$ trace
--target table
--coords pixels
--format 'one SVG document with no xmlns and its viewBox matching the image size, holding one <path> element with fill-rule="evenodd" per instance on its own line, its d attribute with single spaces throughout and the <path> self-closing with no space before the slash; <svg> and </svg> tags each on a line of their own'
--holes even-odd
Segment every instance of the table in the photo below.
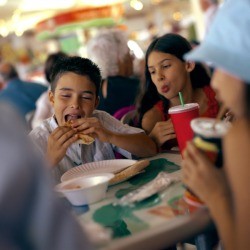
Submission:
<svg viewBox="0 0 250 250">
<path fill-rule="evenodd" d="M 112 229 L 114 239 L 110 241 L 107 245 L 100 247 L 105 250 L 114 249 L 162 249 L 170 246 L 196 235 L 206 228 L 206 227 L 212 223 L 207 209 L 201 209 L 190 215 L 187 204 L 183 201 L 182 196 L 185 189 L 182 183 L 175 183 L 159 194 L 153 196 L 139 203 L 134 207 L 122 207 L 112 205 L 117 198 L 122 196 L 130 191 L 135 189 L 151 180 L 161 171 L 172 172 L 181 171 L 179 166 L 181 161 L 181 157 L 178 153 L 166 152 L 151 158 L 148 158 L 151 162 L 149 167 L 147 167 L 145 173 L 140 174 L 125 182 L 112 186 L 108 189 L 107 196 L 104 200 L 89 206 L 88 210 L 78 216 L 79 220 L 83 223 L 85 222 L 94 221 Z"/>
</svg>

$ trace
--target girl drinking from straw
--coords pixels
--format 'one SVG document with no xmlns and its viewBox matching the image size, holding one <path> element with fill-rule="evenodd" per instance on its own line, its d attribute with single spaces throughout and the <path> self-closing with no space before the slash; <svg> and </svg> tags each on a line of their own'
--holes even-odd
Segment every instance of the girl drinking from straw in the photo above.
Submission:
<svg viewBox="0 0 250 250">
<path fill-rule="evenodd" d="M 183 55 L 192 50 L 191 46 L 187 40 L 181 36 L 176 34 L 167 34 L 158 38 L 151 43 L 146 53 L 146 66 L 145 70 L 146 82 L 146 88 L 141 100 L 138 110 L 139 126 L 141 126 L 157 144 L 159 148 L 167 149 L 177 145 L 175 132 L 171 121 L 168 114 L 168 109 L 173 106 L 180 105 L 180 101 L 178 93 L 182 93 L 184 103 L 191 103 L 195 102 L 199 104 L 200 108 L 200 116 L 216 117 L 219 106 L 214 92 L 210 87 L 210 78 L 207 72 L 203 66 L 190 61 L 184 62 Z"/>
</svg>

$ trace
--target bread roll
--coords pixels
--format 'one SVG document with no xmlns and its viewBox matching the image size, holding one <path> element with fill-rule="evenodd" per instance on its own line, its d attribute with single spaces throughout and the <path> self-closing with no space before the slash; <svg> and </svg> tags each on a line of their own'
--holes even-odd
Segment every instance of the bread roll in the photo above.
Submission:
<svg viewBox="0 0 250 250">
<path fill-rule="evenodd" d="M 115 175 L 109 182 L 110 185 L 124 181 L 140 172 L 150 164 L 150 161 L 148 160 L 141 160 L 139 161 L 118 173 L 116 174 Z"/>
</svg>

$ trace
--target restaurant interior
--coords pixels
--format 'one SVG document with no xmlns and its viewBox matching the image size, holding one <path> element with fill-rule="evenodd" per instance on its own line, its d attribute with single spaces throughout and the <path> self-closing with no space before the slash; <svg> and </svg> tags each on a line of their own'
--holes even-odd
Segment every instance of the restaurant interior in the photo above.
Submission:
<svg viewBox="0 0 250 250">
<path fill-rule="evenodd" d="M 15 62 L 21 73 L 24 78 L 32 78 L 41 75 L 42 67 L 47 54 L 60 50 L 73 55 L 86 56 L 86 50 L 85 46 L 87 41 L 101 30 L 116 27 L 125 30 L 128 34 L 130 40 L 136 42 L 132 44 L 135 55 L 138 59 L 142 59 L 146 49 L 152 38 L 170 32 L 176 32 L 186 37 L 190 40 L 202 41 L 204 34 L 204 17 L 197 0 L 149 0 L 139 1 L 117 0 L 89 1 L 81 0 L 53 1 L 36 1 L 36 5 L 32 1 L 24 0 L 1 0 L 0 39 L 1 50 L 0 51 L 1 58 L 6 59 L 11 62 Z"/>
<path fill-rule="evenodd" d="M 212 108 L 216 114 L 207 119 L 199 120 L 199 109 L 203 103 L 193 106 L 183 100 L 188 97 L 180 92 L 176 98 L 178 106 L 167 103 L 168 113 L 164 115 L 165 122 L 169 119 L 176 134 L 169 140 L 174 143 L 164 148 L 165 144 L 143 125 L 143 118 L 138 114 L 142 109 L 142 94 L 151 83 L 146 77 L 157 78 L 154 71 L 158 66 L 152 63 L 152 54 L 156 57 L 162 54 L 160 49 L 146 54 L 151 43 L 171 33 L 175 39 L 183 36 L 189 45 L 187 53 L 203 42 L 207 34 L 209 22 L 208 15 L 200 2 L 217 2 L 216 12 L 227 0 L 44 0 L 0 0 L 0 63 L 4 62 L 15 66 L 18 78 L 25 82 L 33 82 L 47 89 L 44 92 L 54 108 L 49 119 L 55 119 L 44 125 L 56 130 L 58 126 L 73 133 L 71 145 L 61 145 L 57 152 L 63 152 L 64 156 L 57 160 L 58 165 L 70 162 L 75 166 L 64 169 L 52 184 L 47 176 L 38 180 L 36 167 L 51 165 L 47 148 L 56 149 L 55 141 L 48 139 L 46 155 L 43 159 L 33 156 L 38 165 L 20 174 L 30 191 L 33 187 L 29 177 L 38 183 L 34 189 L 35 197 L 29 198 L 27 189 L 23 197 L 31 203 L 41 198 L 32 223 L 23 219 L 17 222 L 25 229 L 23 233 L 17 230 L 14 242 L 8 242 L 9 233 L 15 226 L 8 228 L 10 217 L 6 216 L 6 235 L 0 236 L 0 248 L 18 242 L 23 249 L 100 249 L 104 250 L 121 249 L 218 250 L 224 249 L 217 228 L 205 203 L 198 198 L 182 181 L 182 165 L 187 141 L 194 137 L 193 143 L 201 150 L 209 151 L 208 156 L 218 168 L 222 166 L 222 149 L 221 139 L 232 126 L 221 121 L 229 111 L 218 101 Z M 129 75 L 136 79 L 139 88 L 133 93 L 121 88 L 118 98 L 133 97 L 133 101 L 116 109 L 113 113 L 105 110 L 112 119 L 102 118 L 92 110 L 94 115 L 83 114 L 77 111 L 70 113 L 64 112 L 64 124 L 56 116 L 56 110 L 64 108 L 56 105 L 55 89 L 62 84 L 61 93 L 63 101 L 75 94 L 76 83 L 72 84 L 73 90 L 63 85 L 69 78 L 61 82 L 65 73 L 57 72 L 56 62 L 48 81 L 45 64 L 49 55 L 63 52 L 62 61 L 70 58 L 90 58 L 88 43 L 100 34 L 117 30 L 126 34 L 129 56 L 133 57 L 132 63 L 133 73 Z M 35 130 L 39 122 L 34 120 L 36 109 L 25 113 L 26 132 L 38 139 L 45 135 Z M 98 124 L 97 118 L 111 129 L 115 128 L 114 136 L 124 131 L 128 131 L 130 145 L 109 142 L 109 130 Z M 81 133 L 77 130 L 84 128 L 77 122 L 89 118 L 89 124 L 96 122 L 105 136 L 91 136 L 96 132 Z M 116 76 L 104 76 L 105 71 L 100 65 L 101 71 L 93 77 L 101 78 L 101 96 L 91 107 L 101 107 L 104 98 L 103 89 L 108 79 Z M 17 142 L 13 138 L 13 148 L 22 148 L 22 154 L 36 154 L 35 148 L 21 139 Z M 203 129 L 211 130 L 214 136 L 217 126 L 224 131 L 216 134 L 219 145 L 211 145 L 206 136 L 202 137 Z M 87 82 L 94 79 L 88 75 L 91 70 L 97 70 L 92 68 L 81 75 L 72 73 L 77 81 Z M 93 99 L 94 91 L 88 89 L 81 92 L 81 98 L 87 103 Z M 209 63 L 203 63 L 204 71 L 210 78 L 214 71 Z M 0 67 L 0 97 L 6 87 L 1 74 L 6 72 Z M 157 103 L 149 107 L 166 111 L 161 96 Z M 20 240 L 20 235 L 24 237 L 26 226 L 31 228 L 27 235 L 31 236 L 31 242 Z M 15 154 L 16 161 L 24 165 L 30 161 Z M 183 118 L 177 117 L 187 105 L 189 116 Z M 166 86 L 161 88 L 161 95 L 166 97 L 169 90 Z M 13 132 L 20 129 L 19 123 L 13 123 Z M 23 208 L 20 204 L 14 212 L 18 215 Z M 214 92 L 210 88 L 208 98 L 215 98 Z M 143 133 L 148 138 L 132 136 Z M 41 188 L 45 182 L 52 189 Z M 110 148 L 118 150 L 110 156 Z M 66 159 L 68 154 L 75 155 L 72 159 Z M 117 57 L 117 65 L 120 70 L 120 61 Z M 77 157 L 83 158 L 82 162 L 77 162 Z M 114 117 L 119 120 L 119 124 L 112 120 Z M 209 128 L 201 125 L 203 120 Z M 25 209 L 24 218 L 30 210 Z M 72 154 L 71 147 L 78 153 Z M 160 87 L 155 86 L 154 90 L 159 91 Z M 59 134 L 49 131 L 55 137 Z M 29 248 L 30 243 L 37 247 Z M 129 68 L 128 60 L 124 66 Z M 60 206 L 58 214 L 54 211 Z M 0 112 L 6 111 L 0 107 Z M 140 149 L 135 149 L 138 143 Z M 89 153 L 84 156 L 84 150 Z M 195 102 L 201 101 L 196 97 Z M 182 56 L 179 61 L 184 62 Z M 57 159 L 54 155 L 50 159 Z M 155 95 L 152 91 L 152 100 Z"/>
</svg>

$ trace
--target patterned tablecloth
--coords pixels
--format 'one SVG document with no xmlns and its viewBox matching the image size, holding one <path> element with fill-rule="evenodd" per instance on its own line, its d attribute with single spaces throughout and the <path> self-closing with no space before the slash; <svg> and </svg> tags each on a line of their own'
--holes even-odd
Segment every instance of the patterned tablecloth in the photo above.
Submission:
<svg viewBox="0 0 250 250">
<path fill-rule="evenodd" d="M 143 249 L 152 249 L 152 244 L 145 244 L 145 239 L 152 237 L 152 240 L 157 239 L 162 233 L 166 232 L 165 238 L 169 237 L 167 232 L 172 233 L 178 228 L 195 219 L 189 213 L 189 208 L 182 198 L 185 188 L 181 182 L 174 183 L 163 191 L 131 206 L 123 206 L 115 205 L 115 202 L 123 196 L 132 191 L 137 189 L 155 178 L 159 172 L 163 171 L 169 173 L 177 173 L 181 171 L 179 166 L 181 159 L 180 155 L 174 154 L 167 153 L 160 154 L 156 157 L 150 159 L 150 164 L 143 173 L 137 175 L 125 182 L 109 187 L 106 198 L 99 202 L 89 206 L 83 214 L 79 213 L 79 219 L 82 223 L 86 223 L 93 221 L 103 226 L 112 230 L 112 240 L 106 245 L 101 247 L 108 249 L 129 249 L 131 247 L 143 247 Z M 175 236 L 171 236 L 171 239 L 161 239 L 157 240 L 154 245 L 157 249 L 163 247 L 173 244 Z M 209 218 L 207 218 L 203 226 L 208 223 Z M 181 238 L 182 233 L 178 234 Z M 139 242 L 143 242 L 141 246 Z"/>
</svg>

